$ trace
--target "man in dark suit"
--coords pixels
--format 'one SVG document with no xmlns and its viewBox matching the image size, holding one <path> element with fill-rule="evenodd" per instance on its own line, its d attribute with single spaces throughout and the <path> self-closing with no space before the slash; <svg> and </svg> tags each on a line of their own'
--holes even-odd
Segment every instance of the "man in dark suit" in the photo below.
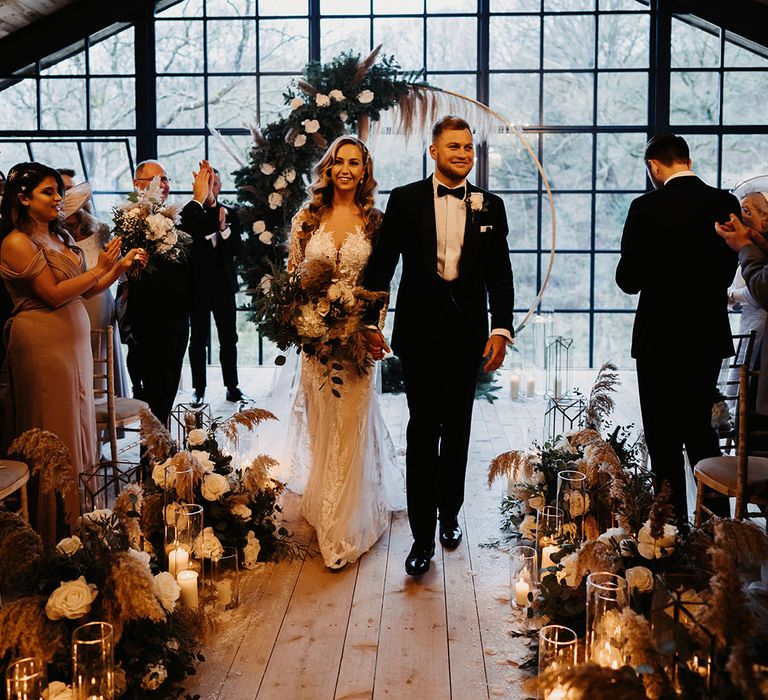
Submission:
<svg viewBox="0 0 768 700">
<path fill-rule="evenodd" d="M 160 422 L 166 425 L 177 393 L 189 334 L 189 316 L 191 289 L 190 267 L 187 261 L 171 262 L 157 259 L 153 261 L 154 269 L 144 271 L 137 277 L 129 277 L 118 292 L 124 310 L 120 324 L 122 337 L 128 348 L 126 363 L 133 386 L 134 397 L 146 401 Z M 137 166 L 133 185 L 138 189 L 146 189 L 155 177 L 159 179 L 162 202 L 168 198 L 170 181 L 163 165 L 156 160 L 147 160 Z M 194 200 L 188 203 L 182 213 L 191 208 L 200 208 L 208 196 L 213 173 L 205 161 L 194 176 L 193 193 Z"/>
<path fill-rule="evenodd" d="M 740 211 L 738 200 L 728 192 L 708 186 L 692 173 L 688 145 L 681 136 L 660 133 L 646 145 L 644 161 L 655 190 L 638 197 L 631 204 L 624 228 L 615 281 L 626 294 L 640 293 L 633 330 L 631 354 L 636 361 L 639 397 L 644 431 L 653 473 L 659 481 L 667 479 L 673 492 L 673 504 L 680 522 L 688 517 L 683 445 L 693 466 L 703 458 L 720 455 L 718 439 L 711 425 L 711 410 L 722 359 L 734 354 L 727 308 L 727 290 L 734 277 L 737 257 L 717 234 L 713 225 Z M 725 503 L 707 505 L 727 515 Z M 670 287 L 679 291 L 675 298 L 670 297 Z"/>
<path fill-rule="evenodd" d="M 366 272 L 365 286 L 373 290 L 388 290 L 399 258 L 403 264 L 391 345 L 401 361 L 409 411 L 406 458 L 408 515 L 414 543 L 405 563 L 406 573 L 417 576 L 428 571 L 435 546 L 435 528 L 438 518 L 441 544 L 448 549 L 455 548 L 463 535 L 457 519 L 464 497 L 464 485 L 475 387 L 480 364 L 485 357 L 485 371 L 493 371 L 503 363 L 507 343 L 512 343 L 513 280 L 506 237 L 508 228 L 502 199 L 466 182 L 474 163 L 474 143 L 469 125 L 461 118 L 447 115 L 434 125 L 429 153 L 435 163 L 435 173 L 427 179 L 394 189 Z M 373 356 L 379 358 L 388 347 L 379 331 L 369 331 L 369 343 Z M 489 338 L 488 313 L 490 308 L 492 332 Z"/>
<path fill-rule="evenodd" d="M 219 358 L 228 401 L 238 402 L 247 398 L 238 387 L 236 313 L 236 294 L 239 289 L 235 259 L 241 247 L 240 224 L 236 211 L 217 202 L 222 185 L 219 172 L 213 168 L 212 185 L 208 197 L 202 206 L 187 206 L 182 213 L 181 228 L 192 236 L 191 265 L 193 285 L 189 355 L 193 389 L 192 405 L 198 406 L 205 402 L 207 351 L 210 340 L 211 313 L 216 324 L 219 342 Z"/>
</svg>

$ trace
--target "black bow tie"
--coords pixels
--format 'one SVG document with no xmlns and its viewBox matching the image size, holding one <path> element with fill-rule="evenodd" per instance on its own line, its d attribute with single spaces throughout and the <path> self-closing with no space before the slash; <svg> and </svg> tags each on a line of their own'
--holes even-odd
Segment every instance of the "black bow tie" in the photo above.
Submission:
<svg viewBox="0 0 768 700">
<path fill-rule="evenodd" d="M 465 195 L 465 188 L 464 186 L 452 189 L 438 183 L 437 192 L 437 196 L 442 197 L 448 195 L 455 197 L 458 199 L 464 199 Z"/>
</svg>

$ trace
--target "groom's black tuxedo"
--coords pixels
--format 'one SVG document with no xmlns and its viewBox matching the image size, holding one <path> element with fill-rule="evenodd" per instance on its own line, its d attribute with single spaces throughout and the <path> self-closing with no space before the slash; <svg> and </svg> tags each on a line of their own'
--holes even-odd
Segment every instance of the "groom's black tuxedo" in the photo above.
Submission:
<svg viewBox="0 0 768 700">
<path fill-rule="evenodd" d="M 475 384 L 489 330 L 488 315 L 490 310 L 491 328 L 507 330 L 512 336 L 513 282 L 506 237 L 508 230 L 503 201 L 497 196 L 468 184 L 466 222 L 456 280 L 447 281 L 438 274 L 437 233 L 433 181 L 432 177 L 392 190 L 383 221 L 365 275 L 365 287 L 374 290 L 388 290 L 398 262 L 402 257 L 402 274 L 397 294 L 392 347 L 401 360 L 410 415 L 407 433 L 407 468 L 408 514 L 415 542 L 433 542 L 437 513 L 443 521 L 456 516 L 463 502 L 464 482 Z M 470 206 L 471 193 L 476 204 L 476 210 Z"/>
</svg>

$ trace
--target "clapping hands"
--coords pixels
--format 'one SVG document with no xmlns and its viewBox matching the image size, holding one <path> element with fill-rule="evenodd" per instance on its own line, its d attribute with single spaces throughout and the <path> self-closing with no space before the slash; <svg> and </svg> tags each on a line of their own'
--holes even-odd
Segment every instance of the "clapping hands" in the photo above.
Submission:
<svg viewBox="0 0 768 700">
<path fill-rule="evenodd" d="M 752 229 L 744 225 L 736 215 L 731 214 L 729 220 L 721 224 L 718 222 L 715 223 L 715 230 L 725 241 L 730 248 L 737 252 L 747 245 L 755 242 L 759 234 Z"/>
<path fill-rule="evenodd" d="M 206 159 L 199 162 L 199 170 L 193 173 L 193 197 L 199 204 L 213 204 L 214 199 L 212 189 L 214 177 L 214 172 L 212 167 Z"/>
<path fill-rule="evenodd" d="M 148 261 L 148 255 L 145 249 L 139 248 L 134 248 L 129 251 L 121 259 L 120 254 L 122 239 L 119 235 L 107 243 L 99 254 L 96 266 L 96 274 L 100 277 L 116 268 L 119 273 L 125 272 L 135 264 L 141 269 L 145 267 Z"/>
</svg>

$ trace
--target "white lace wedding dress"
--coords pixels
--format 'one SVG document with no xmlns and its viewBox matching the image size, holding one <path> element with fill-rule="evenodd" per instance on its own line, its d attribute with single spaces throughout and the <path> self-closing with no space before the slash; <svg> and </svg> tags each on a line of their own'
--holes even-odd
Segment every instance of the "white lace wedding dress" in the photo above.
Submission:
<svg viewBox="0 0 768 700">
<path fill-rule="evenodd" d="M 360 378 L 355 371 L 344 371 L 340 399 L 333 396 L 323 376 L 325 368 L 313 358 L 291 352 L 289 361 L 281 370 L 272 391 L 274 402 L 265 406 L 277 414 L 284 429 L 267 431 L 260 439 L 260 450 L 278 459 L 280 464 L 274 475 L 286 483 L 291 490 L 303 494 L 301 513 L 315 529 L 325 564 L 334 569 L 355 561 L 377 541 L 388 525 L 390 511 L 405 509 L 405 486 L 404 469 L 383 419 L 374 386 L 374 371 Z M 335 262 L 338 276 L 353 286 L 357 284 L 371 253 L 371 242 L 360 227 L 348 233 L 338 250 L 332 232 L 322 224 L 307 242 L 304 254 L 306 259 L 326 258 Z M 300 262 L 301 253 L 293 232 L 289 269 Z"/>
</svg>

